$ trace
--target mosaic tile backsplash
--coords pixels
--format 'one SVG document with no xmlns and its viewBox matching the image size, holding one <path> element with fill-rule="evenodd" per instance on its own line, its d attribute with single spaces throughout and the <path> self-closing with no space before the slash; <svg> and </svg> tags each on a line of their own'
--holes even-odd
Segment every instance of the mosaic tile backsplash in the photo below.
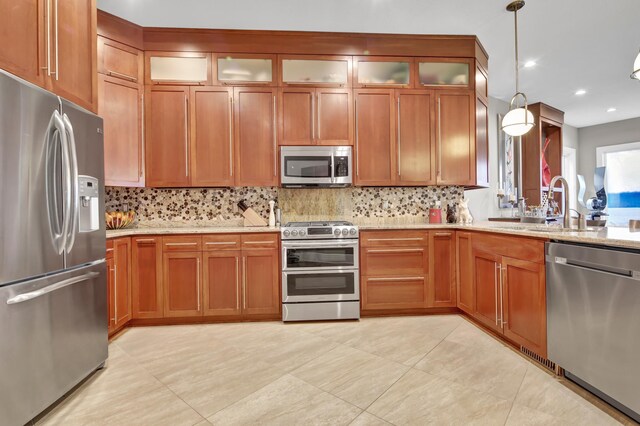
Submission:
<svg viewBox="0 0 640 426">
<path fill-rule="evenodd" d="M 428 209 L 437 200 L 441 200 L 443 208 L 458 201 L 464 194 L 463 188 L 459 187 L 389 187 L 361 188 L 293 189 L 270 187 L 179 189 L 131 188 L 106 187 L 106 210 L 119 210 L 126 204 L 137 213 L 137 226 L 165 226 L 169 223 L 177 226 L 230 225 L 242 225 L 242 216 L 237 204 L 242 199 L 264 218 L 268 219 L 268 201 L 273 199 L 282 211 L 283 222 L 311 220 L 352 220 L 358 223 L 389 221 L 425 222 L 428 217 Z"/>
</svg>

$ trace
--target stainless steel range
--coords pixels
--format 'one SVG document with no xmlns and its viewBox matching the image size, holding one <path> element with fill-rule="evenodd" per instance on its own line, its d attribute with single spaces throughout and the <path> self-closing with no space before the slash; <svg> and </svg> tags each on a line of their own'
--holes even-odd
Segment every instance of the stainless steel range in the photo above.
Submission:
<svg viewBox="0 0 640 426">
<path fill-rule="evenodd" d="M 291 222 L 284 225 L 281 232 L 282 246 L 282 285 L 283 321 L 329 320 L 336 319 L 358 319 L 360 315 L 359 264 L 359 229 L 350 222 L 325 221 L 327 222 Z"/>
</svg>

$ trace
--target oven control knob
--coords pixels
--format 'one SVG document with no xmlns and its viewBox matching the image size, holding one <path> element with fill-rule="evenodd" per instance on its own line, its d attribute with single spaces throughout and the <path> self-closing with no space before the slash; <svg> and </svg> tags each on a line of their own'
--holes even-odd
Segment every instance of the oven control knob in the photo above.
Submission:
<svg viewBox="0 0 640 426">
<path fill-rule="evenodd" d="M 298 231 L 294 229 L 294 230 L 291 231 L 291 235 L 295 237 L 296 236 L 298 235 Z"/>
<path fill-rule="evenodd" d="M 341 233 L 342 232 L 338 229 L 335 229 L 334 231 L 334 235 L 337 237 L 339 237 Z"/>
<path fill-rule="evenodd" d="M 285 237 L 289 237 L 291 233 L 290 232 L 289 230 L 285 230 L 284 229 L 283 234 Z"/>
<path fill-rule="evenodd" d="M 300 230 L 299 233 L 300 236 L 304 236 L 306 235 L 306 231 L 304 230 Z"/>
<path fill-rule="evenodd" d="M 343 229 L 342 230 L 342 234 L 343 236 L 347 236 L 349 232 L 347 228 Z"/>
<path fill-rule="evenodd" d="M 351 235 L 355 235 L 357 232 L 355 228 L 350 228 L 349 232 L 350 234 Z"/>
</svg>

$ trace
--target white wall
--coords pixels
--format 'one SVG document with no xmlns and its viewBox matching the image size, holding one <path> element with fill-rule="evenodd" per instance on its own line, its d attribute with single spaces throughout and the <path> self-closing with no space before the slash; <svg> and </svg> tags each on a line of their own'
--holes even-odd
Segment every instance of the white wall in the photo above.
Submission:
<svg viewBox="0 0 640 426">
<path fill-rule="evenodd" d="M 578 129 L 578 138 L 579 142 L 578 155 L 578 165 L 577 169 L 578 173 L 584 175 L 587 186 L 587 196 L 591 196 L 594 194 L 593 181 L 593 173 L 597 163 L 596 154 L 596 148 L 600 146 L 605 146 L 640 141 L 640 118 L 635 118 L 626 120 L 585 127 Z"/>
<path fill-rule="evenodd" d="M 489 100 L 488 120 L 489 156 L 489 179 L 490 187 L 483 189 L 477 189 L 465 191 L 465 196 L 469 201 L 469 208 L 476 221 L 481 220 L 487 220 L 488 217 L 496 217 L 501 216 L 501 212 L 507 212 L 498 208 L 498 201 L 496 196 L 498 185 L 498 129 L 497 114 L 507 114 L 510 105 L 504 101 L 490 97 Z"/>
</svg>

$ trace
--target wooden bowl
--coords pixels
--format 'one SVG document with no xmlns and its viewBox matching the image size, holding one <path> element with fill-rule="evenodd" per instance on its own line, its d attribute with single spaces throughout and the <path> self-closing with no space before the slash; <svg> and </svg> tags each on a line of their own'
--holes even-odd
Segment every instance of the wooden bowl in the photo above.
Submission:
<svg viewBox="0 0 640 426">
<path fill-rule="evenodd" d="M 131 210 L 127 212 L 117 211 L 106 212 L 105 215 L 106 224 L 106 228 L 111 230 L 116 229 L 121 229 L 125 228 L 133 223 L 135 218 L 135 212 Z"/>
</svg>

